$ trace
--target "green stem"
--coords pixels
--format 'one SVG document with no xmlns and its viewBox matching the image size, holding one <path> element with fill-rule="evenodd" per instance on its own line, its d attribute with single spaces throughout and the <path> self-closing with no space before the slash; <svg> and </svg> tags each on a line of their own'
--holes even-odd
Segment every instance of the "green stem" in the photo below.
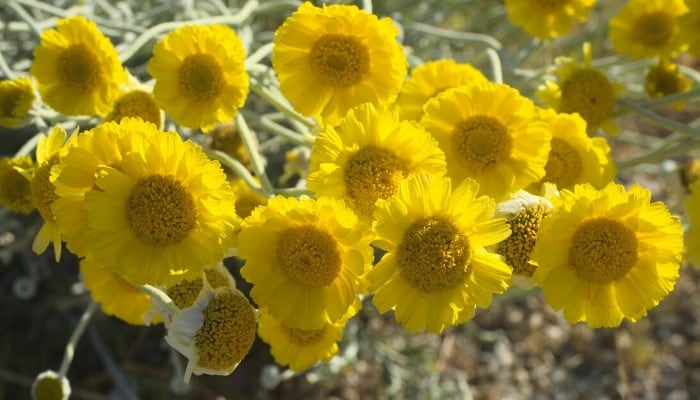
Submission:
<svg viewBox="0 0 700 400">
<path fill-rule="evenodd" d="M 626 99 L 619 99 L 618 104 L 622 107 L 632 111 L 642 116 L 661 127 L 684 134 L 689 136 L 698 137 L 700 136 L 700 131 L 681 123 L 664 117 Z"/>
<path fill-rule="evenodd" d="M 206 154 L 211 158 L 219 161 L 234 171 L 237 176 L 245 181 L 248 186 L 256 193 L 267 198 L 267 194 L 262 188 L 254 179 L 246 167 L 237 160 L 226 153 L 218 150 L 205 150 Z"/>
<path fill-rule="evenodd" d="M 244 118 L 240 112 L 236 116 L 236 122 L 241 139 L 245 146 L 249 156 L 253 170 L 259 180 L 266 197 L 274 197 L 274 189 L 270 182 L 265 170 L 265 163 L 258 149 L 257 139 L 254 134 L 249 128 Z"/>
<path fill-rule="evenodd" d="M 267 114 L 260 117 L 260 124 L 274 134 L 280 136 L 297 145 L 309 147 L 312 142 L 313 138 L 307 135 L 302 135 L 276 122 L 275 119 L 283 115 L 280 113 L 271 114 Z"/>
<path fill-rule="evenodd" d="M 24 8 L 20 6 L 17 2 L 11 0 L 8 4 L 11 9 L 26 23 L 37 37 L 41 37 L 42 30 L 43 29 L 39 28 L 35 20 L 28 14 Z"/>
<path fill-rule="evenodd" d="M 264 84 L 259 76 L 251 75 L 250 78 L 250 89 L 255 93 L 261 97 L 273 107 L 291 119 L 298 121 L 308 129 L 311 130 L 316 126 L 315 122 L 304 117 L 297 113 L 285 98 L 278 92 L 272 90 Z"/>
<path fill-rule="evenodd" d="M 653 151 L 645 155 L 621 162 L 616 162 L 616 166 L 619 171 L 631 168 L 646 163 L 655 163 L 677 156 L 686 154 L 690 151 L 695 149 L 700 148 L 700 139 L 689 143 L 684 143 L 665 149 Z"/>
<path fill-rule="evenodd" d="M 99 306 L 100 305 L 92 300 L 82 315 L 71 336 L 65 348 L 64 355 L 58 374 L 60 377 L 65 377 L 72 362 L 76 345 L 84 332 L 92 316 Z"/>
</svg>

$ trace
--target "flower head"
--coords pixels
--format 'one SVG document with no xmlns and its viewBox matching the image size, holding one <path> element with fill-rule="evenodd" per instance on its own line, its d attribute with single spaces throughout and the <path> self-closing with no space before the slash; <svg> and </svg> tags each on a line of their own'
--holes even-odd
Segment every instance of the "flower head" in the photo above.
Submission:
<svg viewBox="0 0 700 400">
<path fill-rule="evenodd" d="M 333 324 L 340 320 L 354 303 L 357 296 L 367 290 L 364 276 L 372 261 L 371 237 L 366 226 L 358 222 L 356 215 L 340 201 L 324 196 L 315 201 L 305 197 L 298 199 L 279 196 L 269 200 L 266 206 L 256 208 L 251 216 L 246 219 L 238 236 L 239 256 L 246 260 L 241 272 L 242 276 L 253 285 L 250 293 L 254 301 L 278 320 L 291 327 L 310 330 L 320 329 L 329 323 Z"/>
<path fill-rule="evenodd" d="M 95 23 L 81 16 L 68 17 L 57 21 L 57 28 L 44 31 L 41 36 L 41 43 L 34 49 L 34 59 L 30 71 L 36 80 L 42 99 L 55 110 L 67 115 L 103 115 L 109 112 L 112 102 L 119 92 L 119 85 L 127 82 L 128 76 L 119 59 L 117 52 L 108 38 L 101 33 Z"/>
<path fill-rule="evenodd" d="M 349 109 L 359 104 L 367 102 L 393 102 L 403 82 L 407 69 L 407 63 L 402 47 L 397 41 L 398 30 L 389 18 L 379 18 L 353 5 L 327 5 L 317 7 L 305 1 L 275 32 L 272 63 L 280 83 L 280 89 L 298 111 L 305 116 L 320 117 L 327 125 L 336 125 Z"/>
<path fill-rule="evenodd" d="M 679 35 L 681 38 L 681 42 L 685 43 L 688 47 L 687 51 L 694 56 L 700 55 L 700 0 L 685 0 L 685 3 L 688 9 L 688 12 L 679 17 L 678 22 Z"/>
<path fill-rule="evenodd" d="M 6 207 L 12 211 L 27 214 L 34 210 L 31 191 L 31 179 L 21 173 L 20 170 L 26 171 L 28 176 L 32 176 L 35 165 L 31 157 L 26 156 L 6 157 L 0 158 L 0 206 Z"/>
<path fill-rule="evenodd" d="M 205 131 L 213 129 L 216 123 L 231 120 L 246 101 L 249 89 L 249 80 L 244 64 L 246 54 L 242 42 L 234 30 L 224 25 L 198 26 L 184 25 L 172 31 L 156 44 L 153 51 L 153 57 L 148 64 L 148 71 L 155 80 L 154 94 L 157 105 L 161 108 L 180 125 L 189 128 L 200 128 Z"/>
<path fill-rule="evenodd" d="M 35 98 L 34 88 L 31 79 L 27 77 L 21 77 L 13 79 L 0 81 L 0 126 L 4 127 L 13 128 L 23 125 L 29 118 L 29 114 L 34 102 Z"/>
<path fill-rule="evenodd" d="M 376 107 L 369 103 L 365 103 L 350 110 L 347 116 L 342 120 L 337 128 L 329 127 L 318 136 L 312 147 L 310 172 L 308 178 L 308 187 L 320 196 L 329 196 L 346 200 L 362 219 L 371 219 L 375 203 L 379 199 L 387 198 L 395 193 L 400 183 L 409 176 L 421 173 L 444 175 L 445 169 L 444 155 L 428 132 L 415 122 L 400 120 L 397 113 L 384 106 Z"/>
<path fill-rule="evenodd" d="M 425 175 L 416 175 L 402 182 L 396 195 L 388 200 L 377 202 L 375 229 L 376 235 L 375 245 L 387 252 L 369 273 L 370 291 L 374 293 L 373 302 L 380 313 L 393 310 L 396 320 L 410 331 L 418 333 L 426 330 L 439 333 L 448 327 L 467 321 L 474 316 L 475 306 L 488 307 L 493 294 L 505 291 L 511 276 L 511 270 L 502 260 L 501 256 L 488 252 L 486 248 L 504 240 L 510 233 L 504 218 L 493 219 L 494 201 L 485 196 L 477 197 L 478 185 L 469 177 L 452 190 L 450 178 Z"/>
<path fill-rule="evenodd" d="M 700 180 L 695 180 L 691 181 L 688 187 L 690 192 L 684 199 L 684 209 L 688 222 L 689 228 L 686 234 L 686 255 L 691 264 L 696 268 L 700 268 L 700 184 Z"/>
<path fill-rule="evenodd" d="M 112 105 L 112 109 L 103 120 L 110 121 L 120 122 L 122 118 L 129 117 L 138 117 L 147 122 L 150 122 L 160 129 L 163 127 L 163 123 L 164 117 L 163 112 L 157 105 L 151 92 L 141 88 L 135 87 L 124 90 L 116 99 Z"/>
<path fill-rule="evenodd" d="M 67 378 L 51 370 L 47 370 L 39 374 L 32 383 L 31 392 L 33 400 L 66 400 L 70 397 L 71 391 L 70 383 Z"/>
<path fill-rule="evenodd" d="M 574 20 L 581 22 L 585 21 L 590 10 L 595 4 L 595 0 L 506 0 L 505 5 L 508 17 L 512 23 L 520 27 L 531 35 L 543 39 L 559 37 L 569 33 L 573 28 Z"/>
<path fill-rule="evenodd" d="M 687 92 L 692 87 L 692 80 L 678 69 L 678 65 L 668 60 L 660 59 L 656 65 L 650 66 L 645 77 L 645 92 L 652 98 L 656 98 L 678 93 Z M 683 108 L 683 102 L 674 103 L 675 108 Z"/>
<path fill-rule="evenodd" d="M 634 322 L 641 318 L 664 297 L 670 292 L 679 276 L 679 266 L 683 249 L 683 234 L 679 219 L 671 215 L 662 202 L 650 203 L 651 193 L 637 184 L 626 190 L 622 185 L 611 183 L 599 191 L 587 184 L 575 186 L 573 190 L 562 190 L 553 212 L 542 221 L 532 258 L 538 266 L 533 276 L 536 284 L 542 288 L 546 301 L 556 310 L 562 309 L 565 318 L 572 323 L 583 322 L 592 327 L 616 327 L 625 317 Z"/>
<path fill-rule="evenodd" d="M 498 201 L 540 179 L 544 176 L 544 168 L 550 147 L 551 134 L 548 125 L 542 120 L 533 103 L 508 86 L 494 83 L 486 83 L 479 85 L 466 85 L 446 91 L 427 103 L 421 123 L 437 140 L 446 157 L 447 175 L 458 183 L 469 176 L 479 183 L 480 193 L 493 197 Z"/>
</svg>

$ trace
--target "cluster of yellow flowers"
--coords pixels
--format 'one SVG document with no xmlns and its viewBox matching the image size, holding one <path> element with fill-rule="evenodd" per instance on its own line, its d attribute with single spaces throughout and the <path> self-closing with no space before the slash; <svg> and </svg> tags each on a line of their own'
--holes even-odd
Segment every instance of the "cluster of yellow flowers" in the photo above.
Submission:
<svg viewBox="0 0 700 400">
<path fill-rule="evenodd" d="M 156 42 L 146 69 L 154 81 L 139 83 L 122 64 L 114 47 L 91 20 L 78 16 L 58 20 L 56 28 L 44 31 L 28 76 L 0 82 L 0 124 L 11 128 L 30 121 L 36 97 L 64 116 L 90 115 L 99 119 L 97 126 L 69 134 L 57 124 L 37 143 L 34 161 L 26 156 L 3 159 L 0 165 L 0 203 L 20 213 L 37 209 L 44 221 L 32 247 L 39 254 L 52 245 L 57 261 L 63 245 L 79 257 L 84 284 L 105 312 L 132 324 L 165 323 L 168 343 L 189 359 L 185 374 L 229 374 L 247 354 L 256 336 L 268 343 L 277 362 L 298 371 L 336 355 L 346 322 L 358 312 L 366 295 L 381 314 L 390 311 L 409 332 L 439 332 L 472 319 L 477 306 L 483 308 L 513 284 L 541 287 L 547 302 L 571 323 L 584 322 L 592 327 L 613 327 L 642 318 L 675 287 L 684 248 L 681 221 L 643 187 L 615 184 L 616 169 L 607 140 L 598 130 L 617 131 L 611 119 L 621 87 L 592 65 L 590 45 L 584 45 L 584 64 L 570 58 L 556 59 L 557 82 L 548 80 L 537 92 L 543 108 L 507 84 L 491 81 L 474 66 L 449 59 L 427 61 L 410 70 L 395 22 L 350 5 L 315 6 L 306 1 L 276 29 L 270 54 L 275 88 L 284 97 L 276 105 L 307 130 L 297 136 L 310 147 L 306 184 L 310 195 L 292 196 L 273 188 L 264 173 L 251 177 L 243 165 L 214 151 L 164 128 L 164 115 L 179 126 L 218 136 L 234 118 L 242 136 L 249 135 L 240 111 L 252 85 L 249 71 L 262 65 L 247 61 L 245 47 L 235 31 L 226 25 L 182 25 Z M 669 57 L 686 50 L 700 52 L 697 31 L 700 1 L 631 0 L 609 24 L 614 49 L 631 57 L 659 56 L 647 86 L 656 97 L 688 89 Z M 510 19 L 541 39 L 570 32 L 574 19 L 584 20 L 594 0 L 505 0 Z M 221 261 L 233 255 L 245 261 L 240 273 L 253 286 L 247 299 Z M 700 183 L 695 184 L 687 206 L 691 222 L 700 227 Z M 244 178 L 230 181 L 219 161 Z M 700 240 L 694 230 L 688 239 Z"/>
</svg>

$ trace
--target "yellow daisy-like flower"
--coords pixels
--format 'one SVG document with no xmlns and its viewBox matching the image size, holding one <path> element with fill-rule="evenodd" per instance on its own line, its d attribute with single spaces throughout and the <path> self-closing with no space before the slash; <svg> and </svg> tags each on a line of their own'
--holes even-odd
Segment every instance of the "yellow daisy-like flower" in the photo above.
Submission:
<svg viewBox="0 0 700 400">
<path fill-rule="evenodd" d="M 148 325 L 146 318 L 152 307 L 151 298 L 137 287 L 125 280 L 111 269 L 95 261 L 92 257 L 88 256 L 80 261 L 80 269 L 83 283 L 94 301 L 100 303 L 102 309 L 105 314 L 114 316 L 132 325 Z M 156 323 L 162 321 L 159 317 L 148 319 L 149 323 Z"/>
<path fill-rule="evenodd" d="M 157 128 L 162 129 L 164 121 L 164 113 L 158 106 L 152 93 L 148 91 L 138 88 L 133 88 L 125 91 L 115 100 L 112 106 L 112 109 L 103 120 L 108 121 L 120 122 L 124 117 L 138 117 L 147 122 L 153 123 Z"/>
<path fill-rule="evenodd" d="M 684 207 L 689 227 L 689 229 L 686 234 L 686 256 L 692 265 L 696 268 L 700 268 L 700 180 L 695 180 L 690 183 L 688 187 L 690 194 L 685 197 L 684 202 Z"/>
<path fill-rule="evenodd" d="M 615 51 L 633 58 L 656 57 L 667 57 L 674 56 L 685 49 L 680 32 L 678 18 L 688 11 L 683 0 L 629 0 L 619 13 L 609 20 L 609 34 Z"/>
<path fill-rule="evenodd" d="M 27 175 L 31 176 L 35 167 L 33 160 L 30 156 L 19 156 L 15 157 L 2 157 L 0 160 L 0 206 L 6 207 L 12 211 L 27 214 L 34 210 L 31 191 L 31 179 L 29 179 L 19 171 L 27 171 Z"/>
<path fill-rule="evenodd" d="M 109 112 L 112 103 L 119 92 L 119 85 L 128 82 L 128 76 L 119 59 L 117 52 L 108 38 L 101 33 L 95 23 L 81 16 L 75 16 L 58 20 L 57 28 L 44 31 L 41 36 L 41 43 L 34 51 L 34 59 L 30 72 L 36 79 L 42 99 L 55 110 L 67 115 L 103 115 Z"/>
<path fill-rule="evenodd" d="M 678 18 L 678 25 L 680 40 L 688 46 L 687 51 L 694 56 L 700 55 L 700 0 L 685 0 L 685 3 L 689 11 Z"/>
<path fill-rule="evenodd" d="M 549 306 L 557 310 L 563 309 L 564 317 L 572 323 L 584 322 L 591 327 L 617 327 L 625 317 L 634 322 L 641 318 L 672 290 L 679 276 L 679 266 L 683 249 L 683 232 L 678 218 L 671 215 L 662 202 L 650 203 L 651 193 L 637 184 L 627 190 L 621 185 L 611 183 L 599 191 L 587 184 L 576 186 L 573 191 L 563 190 L 553 213 L 542 221 L 532 258 L 538 266 L 532 278 L 542 289 Z"/>
<path fill-rule="evenodd" d="M 85 193 L 84 200 L 87 217 L 87 235 L 90 239 L 90 251 L 96 260 L 114 269 L 128 281 L 136 285 L 146 284 L 168 286 L 183 280 L 200 277 L 203 269 L 218 262 L 227 254 L 240 221 L 234 210 L 235 197 L 218 162 L 209 160 L 198 145 L 184 141 L 173 131 L 154 136 L 148 147 L 125 155 L 119 167 L 101 166 L 97 168 L 96 188 Z M 144 126 L 156 129 L 154 125 L 143 122 Z"/>
<path fill-rule="evenodd" d="M 672 94 L 685 92 L 689 91 L 692 85 L 692 80 L 678 69 L 678 65 L 668 60 L 660 59 L 658 63 L 649 68 L 645 77 L 645 92 L 652 98 L 664 97 Z M 677 102 L 673 104 L 678 110 L 683 108 L 683 102 Z"/>
<path fill-rule="evenodd" d="M 253 285 L 250 294 L 259 307 L 264 307 L 276 319 L 291 327 L 310 330 L 321 329 L 327 324 L 333 324 L 340 320 L 354 303 L 358 295 L 366 291 L 365 273 L 371 265 L 373 254 L 370 244 L 371 237 L 367 226 L 358 222 L 357 216 L 339 200 L 323 197 L 316 200 L 305 197 L 298 199 L 278 196 L 269 200 L 267 206 L 258 208 L 245 221 L 238 236 L 239 256 L 246 260 L 240 274 Z"/>
<path fill-rule="evenodd" d="M 32 400 L 66 400 L 70 397 L 71 391 L 70 383 L 67 378 L 51 370 L 47 370 L 37 375 L 32 384 L 31 391 Z"/>
<path fill-rule="evenodd" d="M 592 138 L 587 134 L 585 121 L 577 114 L 557 113 L 551 109 L 541 110 L 542 117 L 549 122 L 552 134 L 551 148 L 545 168 L 545 176 L 538 182 L 529 188 L 532 192 L 539 193 L 542 183 L 549 182 L 555 184 L 558 189 L 572 189 L 575 184 L 588 183 L 597 188 L 602 188 L 614 179 L 616 172 L 616 168 L 610 154 L 610 148 L 605 138 L 599 137 Z"/>
<path fill-rule="evenodd" d="M 327 125 L 336 125 L 349 109 L 362 103 L 393 102 L 404 80 L 407 70 L 407 63 L 402 47 L 397 41 L 398 30 L 391 19 L 377 17 L 352 5 L 325 5 L 321 8 L 305 2 L 275 31 L 272 63 L 280 83 L 281 91 L 302 115 L 321 118 Z"/>
<path fill-rule="evenodd" d="M 458 183 L 470 176 L 479 183 L 480 193 L 490 196 L 498 201 L 540 179 L 544 176 L 544 168 L 550 148 L 551 133 L 547 124 L 542 120 L 533 103 L 509 86 L 491 83 L 476 85 L 466 85 L 448 90 L 427 103 L 421 123 L 437 140 L 446 157 L 448 176 Z"/>
<path fill-rule="evenodd" d="M 423 114 L 423 107 L 430 100 L 447 89 L 457 87 L 465 84 L 489 81 L 478 69 L 467 63 L 458 63 L 452 59 L 443 59 L 426 62 L 414 68 L 409 78 L 405 81 L 396 101 L 402 119 L 419 121 Z"/>
<path fill-rule="evenodd" d="M 234 122 L 225 123 L 217 125 L 206 138 L 206 146 L 212 149 L 221 151 L 232 157 L 238 161 L 243 165 L 250 168 L 250 157 L 246 147 L 239 133 L 237 126 Z M 232 171 L 229 175 L 233 174 Z"/>
<path fill-rule="evenodd" d="M 230 375 L 250 350 L 256 336 L 257 326 L 257 312 L 242 293 L 237 289 L 225 286 L 214 289 L 205 284 L 205 288 L 201 293 L 193 305 L 175 314 L 169 327 L 165 341 L 188 359 L 184 377 L 184 382 L 188 383 L 192 374 Z"/>
<path fill-rule="evenodd" d="M 555 61 L 556 66 L 555 73 L 558 78 L 558 82 L 548 81 L 537 89 L 536 96 L 547 105 L 559 112 L 568 113 L 577 113 L 587 122 L 587 129 L 589 133 L 601 128 L 609 134 L 615 134 L 619 131 L 618 127 L 610 118 L 615 106 L 616 100 L 622 91 L 622 85 L 613 82 L 601 71 L 591 66 L 591 46 L 587 41 L 583 46 L 584 61 L 583 65 L 573 58 L 567 57 L 557 57 Z"/>
<path fill-rule="evenodd" d="M 195 26 L 185 25 L 172 31 L 156 44 L 153 51 L 153 57 L 148 64 L 148 71 L 156 80 L 153 92 L 157 104 L 161 108 L 181 126 L 211 131 L 217 122 L 230 121 L 245 103 L 249 89 L 249 78 L 244 65 L 246 54 L 242 42 L 234 30 L 225 25 Z"/>
<path fill-rule="evenodd" d="M 235 281 L 233 277 L 223 264 L 223 262 L 219 262 L 214 268 L 208 268 L 203 270 L 202 276 L 196 279 L 188 280 L 184 280 L 175 285 L 169 287 L 164 290 L 167 295 L 178 309 L 184 309 L 190 307 L 194 304 L 205 285 L 205 280 L 207 285 L 213 289 L 226 286 L 235 289 L 236 285 Z"/>
<path fill-rule="evenodd" d="M 350 110 L 337 128 L 328 127 L 317 137 L 312 149 L 308 181 L 308 187 L 318 195 L 349 200 L 349 204 L 362 219 L 370 219 L 374 210 L 375 201 L 389 197 L 395 193 L 401 181 L 412 175 L 422 173 L 444 175 L 446 170 L 445 158 L 437 143 L 423 127 L 413 121 L 401 121 L 397 113 L 384 106 L 376 107 L 368 102 Z"/>
<path fill-rule="evenodd" d="M 299 372 L 306 370 L 319 362 L 328 362 L 338 351 L 338 343 L 342 338 L 347 320 L 354 315 L 362 305 L 358 297 L 355 305 L 350 308 L 344 317 L 335 323 L 328 323 L 320 329 L 308 330 L 290 327 L 278 321 L 263 308 L 260 312 L 258 328 L 258 334 L 263 341 L 270 345 L 270 351 L 277 364 L 284 366 L 288 365 L 291 370 Z"/>
<path fill-rule="evenodd" d="M 491 303 L 492 294 L 506 291 L 511 277 L 511 268 L 504 263 L 501 256 L 489 252 L 485 249 L 502 241 L 511 233 L 504 218 L 493 219 L 495 203 L 486 196 L 477 197 L 478 185 L 469 177 L 452 190 L 450 178 L 425 175 L 416 175 L 403 182 L 394 198 L 377 203 L 374 244 L 387 252 L 369 273 L 370 291 L 374 292 L 373 303 L 381 314 L 393 309 L 396 320 L 410 331 L 418 333 L 426 330 L 439 333 L 448 327 L 467 321 L 475 315 L 475 305 L 485 308 Z"/>
<path fill-rule="evenodd" d="M 236 196 L 236 201 L 235 206 L 238 216 L 242 219 L 246 218 L 251 215 L 254 209 L 259 206 L 267 204 L 268 198 L 254 191 L 243 179 L 238 178 L 230 181 L 231 187 Z"/>
<path fill-rule="evenodd" d="M 31 79 L 27 77 L 22 77 L 13 79 L 0 81 L 0 126 L 11 128 L 19 127 L 29 120 L 29 113 L 32 108 L 35 98 L 34 88 Z"/>
<path fill-rule="evenodd" d="M 589 12 L 595 4 L 595 0 L 505 0 L 505 5 L 508 17 L 512 23 L 520 27 L 531 35 L 543 39 L 559 37 L 571 32 L 574 21 L 584 22 L 587 18 Z"/>
</svg>

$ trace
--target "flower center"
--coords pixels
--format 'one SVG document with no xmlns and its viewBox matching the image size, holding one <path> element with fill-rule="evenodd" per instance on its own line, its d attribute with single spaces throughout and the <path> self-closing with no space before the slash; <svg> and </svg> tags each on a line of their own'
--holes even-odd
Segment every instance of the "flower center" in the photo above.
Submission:
<svg viewBox="0 0 700 400">
<path fill-rule="evenodd" d="M 553 138 L 551 142 L 551 149 L 548 160 L 545 167 L 545 176 L 542 180 L 545 182 L 551 182 L 557 185 L 558 188 L 570 188 L 575 184 L 581 173 L 582 169 L 582 163 L 578 154 L 572 146 L 562 139 L 557 138 Z"/>
<path fill-rule="evenodd" d="M 661 62 L 657 65 L 653 66 L 649 69 L 645 79 L 645 91 L 652 97 L 660 97 L 688 90 L 691 85 L 690 81 L 683 73 L 679 71 L 676 65 L 671 62 Z"/>
<path fill-rule="evenodd" d="M 199 358 L 198 366 L 215 370 L 224 370 L 236 365 L 242 360 L 249 351 L 256 336 L 257 328 L 257 323 L 254 309 L 244 296 L 228 293 L 213 297 L 203 311 L 203 324 L 195 335 L 195 344 Z"/>
<path fill-rule="evenodd" d="M 537 267 L 530 262 L 530 257 L 537 240 L 537 235 L 541 221 L 549 212 L 546 206 L 540 205 L 536 205 L 524 209 L 517 214 L 513 219 L 508 222 L 512 232 L 510 236 L 498 245 L 497 252 L 505 257 L 506 263 L 513 268 L 513 274 L 517 274 L 531 277 Z"/>
<path fill-rule="evenodd" d="M 530 0 L 530 3 L 536 7 L 542 10 L 550 12 L 556 11 L 562 8 L 570 2 L 570 0 Z"/>
<path fill-rule="evenodd" d="M 201 279 L 197 279 L 193 280 L 185 280 L 167 288 L 166 293 L 177 307 L 181 309 L 187 308 L 193 305 L 200 293 L 203 287 L 203 283 Z"/>
<path fill-rule="evenodd" d="M 296 344 L 302 346 L 309 345 L 317 342 L 322 336 L 325 330 L 325 327 L 321 329 L 315 330 L 308 330 L 289 327 L 288 327 L 284 323 L 280 324 L 283 331 L 290 340 Z"/>
<path fill-rule="evenodd" d="M 356 210 L 367 216 L 371 216 L 374 210 L 374 206 L 377 199 L 385 199 L 395 194 L 400 183 L 407 174 L 408 170 L 406 163 L 389 150 L 373 146 L 367 146 L 362 148 L 350 157 L 344 170 L 344 179 L 348 197 L 354 200 Z"/>
<path fill-rule="evenodd" d="M 667 13 L 663 11 L 656 11 L 639 17 L 634 23 L 632 30 L 633 37 L 638 40 L 643 44 L 647 46 L 662 46 L 669 42 L 673 34 L 674 21 L 672 17 Z"/>
<path fill-rule="evenodd" d="M 196 226 L 197 210 L 192 196 L 180 182 L 169 176 L 152 175 L 138 180 L 132 190 L 127 203 L 127 217 L 129 225 L 138 239 L 152 246 L 164 246 L 178 243 L 187 237 Z"/>
<path fill-rule="evenodd" d="M 178 71 L 180 87 L 187 97 L 203 101 L 211 100 L 216 98 L 222 93 L 224 85 L 224 79 L 223 72 L 221 67 L 214 57 L 208 54 L 194 54 L 185 58 Z"/>
<path fill-rule="evenodd" d="M 44 163 L 36 170 L 30 186 L 31 191 L 32 201 L 42 217 L 46 222 L 50 222 L 54 221 L 54 216 L 50 206 L 58 197 L 55 192 L 55 186 L 49 181 L 51 167 L 59 162 L 59 158 L 57 154 L 55 154 Z"/>
<path fill-rule="evenodd" d="M 357 84 L 369 73 L 370 64 L 369 51 L 365 45 L 352 36 L 339 34 L 326 34 L 318 39 L 313 45 L 310 51 L 310 60 L 311 68 L 321 82 L 329 86 L 341 88 L 349 87 Z"/>
<path fill-rule="evenodd" d="M 205 275 L 207 280 L 211 287 L 215 289 L 221 287 L 228 286 L 229 282 L 228 277 L 214 268 L 209 268 L 204 270 Z"/>
<path fill-rule="evenodd" d="M 283 232 L 279 240 L 277 250 L 277 259 L 283 271 L 291 281 L 301 286 L 309 288 L 317 288 L 327 286 L 333 282 L 339 273 L 341 265 L 341 260 L 335 239 L 328 233 L 310 225 L 289 228 Z"/>
<path fill-rule="evenodd" d="M 37 381 L 32 389 L 33 398 L 37 400 L 60 400 L 66 398 L 60 378 L 52 376 L 44 376 Z"/>
<path fill-rule="evenodd" d="M 30 156 L 20 156 L 15 158 L 6 157 L 0 158 L 0 204 L 7 206 L 11 210 L 29 214 L 34 208 L 32 200 L 31 181 L 14 168 L 19 168 L 26 171 L 34 171 L 34 164 Z"/>
<path fill-rule="evenodd" d="M 118 122 L 125 117 L 141 117 L 145 122 L 150 122 L 160 128 L 161 122 L 161 117 L 160 110 L 156 105 L 152 95 L 142 91 L 132 91 L 123 96 L 115 102 L 112 113 L 104 120 Z"/>
<path fill-rule="evenodd" d="M 12 88 L 14 89 L 3 91 L 0 97 L 0 118 L 5 117 L 15 117 L 15 109 L 17 104 L 19 103 L 23 93 L 21 90 Z"/>
<path fill-rule="evenodd" d="M 59 78 L 63 83 L 79 91 L 84 93 L 92 91 L 102 79 L 100 65 L 98 60 L 91 50 L 83 44 L 75 44 L 63 50 L 58 56 L 57 65 Z"/>
<path fill-rule="evenodd" d="M 590 128 L 595 128 L 608 118 L 612 112 L 615 104 L 614 90 L 609 80 L 600 72 L 591 68 L 582 68 L 575 72 L 563 83 L 561 88 L 562 94 L 562 112 L 569 113 L 578 112 L 581 116 L 588 124 Z"/>
<path fill-rule="evenodd" d="M 453 149 L 460 163 L 470 171 L 479 172 L 493 165 L 509 159 L 512 147 L 512 140 L 506 127 L 498 119 L 484 115 L 477 115 L 464 120 L 455 127 L 452 137 Z"/>
<path fill-rule="evenodd" d="M 470 250 L 467 240 L 451 222 L 435 217 L 429 217 L 414 222 L 406 231 L 397 251 L 397 262 L 400 275 L 414 288 L 424 292 L 435 292 L 454 287 L 464 281 L 465 276 L 470 273 Z"/>
<path fill-rule="evenodd" d="M 622 277 L 636 264 L 638 257 L 637 251 L 638 243 L 634 232 L 620 222 L 602 217 L 583 222 L 574 233 L 572 244 L 568 254 L 569 263 L 581 279 L 594 282 L 605 283 L 614 281 Z"/>
</svg>

